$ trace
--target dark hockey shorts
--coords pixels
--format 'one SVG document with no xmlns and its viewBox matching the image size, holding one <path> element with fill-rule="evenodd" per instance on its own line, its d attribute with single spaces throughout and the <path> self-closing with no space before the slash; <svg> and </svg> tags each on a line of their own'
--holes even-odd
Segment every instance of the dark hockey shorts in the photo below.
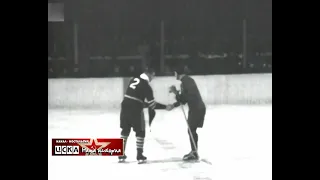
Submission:
<svg viewBox="0 0 320 180">
<path fill-rule="evenodd" d="M 130 130 L 128 129 L 134 128 L 132 129 L 136 132 L 142 131 L 145 131 L 145 123 L 143 109 L 141 108 L 134 108 L 136 107 L 122 105 L 121 111 L 120 114 L 120 128 Z"/>
<path fill-rule="evenodd" d="M 194 109 L 189 110 L 188 115 L 188 123 L 191 129 L 194 128 L 201 128 L 203 127 L 206 111 L 205 107 L 204 109 L 198 109 L 192 110 Z"/>
</svg>

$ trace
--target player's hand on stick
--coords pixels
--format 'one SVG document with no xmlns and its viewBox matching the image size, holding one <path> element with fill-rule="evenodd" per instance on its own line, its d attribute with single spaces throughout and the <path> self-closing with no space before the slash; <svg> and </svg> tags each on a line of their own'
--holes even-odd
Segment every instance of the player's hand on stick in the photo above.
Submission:
<svg viewBox="0 0 320 180">
<path fill-rule="evenodd" d="M 171 111 L 174 107 L 174 105 L 170 104 L 166 106 L 166 110 Z"/>
<path fill-rule="evenodd" d="M 173 93 L 176 94 L 178 92 L 175 86 L 173 85 L 169 87 L 169 93 Z"/>
</svg>

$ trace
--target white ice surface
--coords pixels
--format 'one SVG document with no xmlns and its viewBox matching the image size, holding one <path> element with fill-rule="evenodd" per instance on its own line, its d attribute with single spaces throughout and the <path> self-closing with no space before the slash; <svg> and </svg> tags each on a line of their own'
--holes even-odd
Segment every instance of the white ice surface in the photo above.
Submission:
<svg viewBox="0 0 320 180">
<path fill-rule="evenodd" d="M 119 125 L 119 111 L 111 110 L 102 111 L 100 110 L 94 111 L 76 110 L 72 111 L 62 110 L 48 110 L 49 136 L 48 142 L 49 176 L 48 180 L 86 180 L 90 179 L 127 180 L 137 179 L 142 180 L 168 180 L 172 179 L 191 180 L 197 179 L 232 180 L 272 180 L 272 105 L 267 106 L 216 106 L 208 107 L 205 121 L 204 128 L 198 130 L 199 138 L 199 153 L 201 157 L 210 161 L 213 165 L 209 165 L 203 162 L 182 167 L 180 163 L 174 162 L 159 163 L 140 165 L 135 163 L 127 164 L 117 164 L 117 157 L 86 156 L 64 157 L 51 155 L 51 138 L 112 138 L 119 137 L 120 132 Z M 158 160 L 174 158 L 179 158 L 190 151 L 190 147 L 185 120 L 181 109 L 177 108 L 170 112 L 164 111 L 158 111 L 152 127 L 152 132 L 147 131 L 145 146 L 145 154 L 149 160 Z M 135 160 L 136 153 L 135 142 L 135 137 L 133 131 L 128 141 L 127 150 L 128 160 Z M 164 140 L 168 142 L 170 147 L 166 147 L 159 142 Z"/>
</svg>

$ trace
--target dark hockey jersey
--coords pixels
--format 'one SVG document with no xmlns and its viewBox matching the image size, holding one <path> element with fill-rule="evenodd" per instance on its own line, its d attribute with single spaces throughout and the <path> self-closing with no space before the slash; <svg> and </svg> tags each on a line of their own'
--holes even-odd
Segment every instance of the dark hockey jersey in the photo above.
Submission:
<svg viewBox="0 0 320 180">
<path fill-rule="evenodd" d="M 181 79 L 181 92 L 175 95 L 178 102 L 177 102 L 173 105 L 176 107 L 180 105 L 180 104 L 184 104 L 188 103 L 189 108 L 190 110 L 195 109 L 205 109 L 205 105 L 202 99 L 201 95 L 197 86 L 194 80 L 190 77 L 186 75 Z"/>
<path fill-rule="evenodd" d="M 152 88 L 149 83 L 149 79 L 147 75 L 143 73 L 140 76 L 134 77 L 129 81 L 129 84 L 126 90 L 126 92 L 124 96 L 124 100 L 129 100 L 136 101 L 141 103 L 143 107 L 147 107 L 153 109 L 164 109 L 167 107 L 166 106 L 156 102 L 154 98 L 153 92 Z"/>
</svg>

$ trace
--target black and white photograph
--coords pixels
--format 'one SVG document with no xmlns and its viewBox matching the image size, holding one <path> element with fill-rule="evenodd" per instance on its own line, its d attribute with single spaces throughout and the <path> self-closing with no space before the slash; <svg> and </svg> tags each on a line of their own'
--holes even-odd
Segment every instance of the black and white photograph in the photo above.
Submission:
<svg viewBox="0 0 320 180">
<path fill-rule="evenodd" d="M 79 180 L 98 179 L 121 180 L 272 180 L 272 0 L 174 0 L 168 1 L 150 0 L 48 0 L 48 180 Z"/>
</svg>

